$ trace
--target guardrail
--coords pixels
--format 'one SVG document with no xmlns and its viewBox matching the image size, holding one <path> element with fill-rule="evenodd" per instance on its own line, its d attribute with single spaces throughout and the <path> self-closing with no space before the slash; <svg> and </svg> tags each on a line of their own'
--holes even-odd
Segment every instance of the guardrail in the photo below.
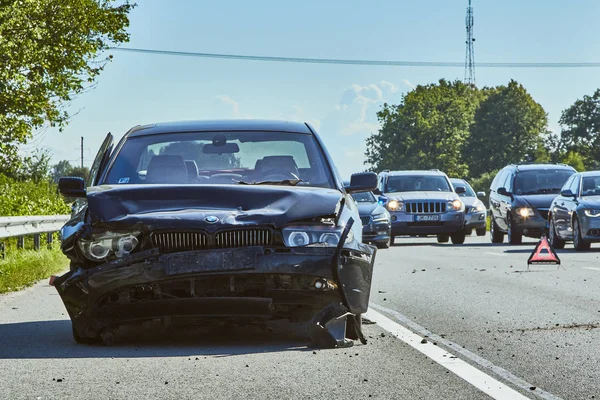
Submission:
<svg viewBox="0 0 600 400">
<path fill-rule="evenodd" d="M 55 215 L 51 216 L 28 216 L 0 217 L 0 240 L 13 237 L 17 237 L 17 248 L 24 248 L 25 236 L 33 236 L 34 242 L 34 249 L 39 250 L 41 246 L 40 234 L 47 234 L 46 240 L 48 248 L 52 246 L 53 233 L 60 230 L 64 224 L 70 217 L 69 215 Z M 4 259 L 5 253 L 5 247 L 4 242 L 0 242 L 0 258 Z"/>
</svg>

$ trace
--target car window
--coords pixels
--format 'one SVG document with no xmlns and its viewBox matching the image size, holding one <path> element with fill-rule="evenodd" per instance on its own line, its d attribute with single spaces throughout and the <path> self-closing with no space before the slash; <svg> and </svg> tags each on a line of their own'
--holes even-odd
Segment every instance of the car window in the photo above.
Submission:
<svg viewBox="0 0 600 400">
<path fill-rule="evenodd" d="M 512 190 L 513 184 L 513 180 L 514 176 L 512 172 L 513 171 L 508 170 L 506 176 L 502 184 L 502 187 L 505 187 L 508 192 L 511 192 Z"/>
<path fill-rule="evenodd" d="M 331 172 L 313 136 L 304 134 L 269 132 L 191 132 L 148 135 L 128 138 L 115 159 L 104 183 L 108 184 L 145 183 L 172 184 L 239 184 L 240 181 L 250 183 L 269 181 L 301 180 L 298 185 L 334 188 Z"/>
<path fill-rule="evenodd" d="M 569 187 L 569 188 L 571 191 L 573 193 L 578 196 L 579 194 L 579 190 L 580 176 L 578 175 L 574 176 L 572 176 L 572 181 Z"/>
<path fill-rule="evenodd" d="M 533 170 L 519 171 L 516 175 L 514 182 L 514 193 L 520 195 L 543 194 L 558 194 L 570 176 L 574 174 L 574 171 L 562 169 L 542 169 L 540 170 Z"/>
<path fill-rule="evenodd" d="M 465 187 L 466 191 L 467 192 L 459 194 L 460 197 L 476 197 L 476 195 L 473 190 L 471 186 L 465 181 L 461 180 L 456 180 L 452 179 L 451 182 L 453 186 L 454 190 L 456 187 L 461 186 Z"/>
<path fill-rule="evenodd" d="M 491 188 L 492 190 L 497 191 L 497 189 L 503 185 L 506 178 L 506 174 L 508 173 L 508 170 L 504 169 L 503 168 L 496 176 L 492 183 Z"/>
<path fill-rule="evenodd" d="M 445 176 L 433 175 L 400 175 L 398 176 L 389 176 L 388 178 L 385 192 L 399 192 L 422 191 L 437 191 L 448 192 L 452 191 Z"/>
<path fill-rule="evenodd" d="M 373 193 L 369 192 L 361 192 L 359 193 L 354 193 L 351 195 L 354 199 L 356 201 L 360 203 L 362 202 L 365 203 L 372 203 L 377 201 L 374 196 Z"/>
<path fill-rule="evenodd" d="M 571 186 L 573 182 L 573 178 L 574 180 L 575 176 L 571 176 L 565 183 L 561 189 L 561 191 L 566 190 L 572 190 L 571 187 Z"/>
<path fill-rule="evenodd" d="M 587 176 L 583 177 L 582 182 L 582 196 L 600 196 L 600 175 L 596 176 Z"/>
</svg>

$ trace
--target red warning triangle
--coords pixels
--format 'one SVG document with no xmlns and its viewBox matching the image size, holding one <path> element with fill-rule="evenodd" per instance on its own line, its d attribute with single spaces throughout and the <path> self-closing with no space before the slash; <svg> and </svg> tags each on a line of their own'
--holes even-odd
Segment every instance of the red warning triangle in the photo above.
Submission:
<svg viewBox="0 0 600 400">
<path fill-rule="evenodd" d="M 550 244 L 545 236 L 543 236 L 538 243 L 530 256 L 528 260 L 528 265 L 533 264 L 554 264 L 559 265 L 561 264 L 560 260 L 558 256 Z"/>
</svg>

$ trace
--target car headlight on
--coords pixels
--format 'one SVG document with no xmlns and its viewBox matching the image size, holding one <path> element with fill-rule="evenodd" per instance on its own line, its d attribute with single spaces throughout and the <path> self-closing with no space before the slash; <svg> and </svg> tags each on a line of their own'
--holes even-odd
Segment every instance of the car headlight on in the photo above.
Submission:
<svg viewBox="0 0 600 400">
<path fill-rule="evenodd" d="M 372 218 L 373 222 L 388 222 L 389 220 L 387 213 L 378 213 L 380 214 L 376 214 L 372 215 Z"/>
<path fill-rule="evenodd" d="M 522 208 L 518 208 L 515 210 L 517 214 L 518 215 L 524 218 L 534 216 L 534 212 L 532 208 L 526 207 L 520 207 Z"/>
<path fill-rule="evenodd" d="M 387 206 L 388 210 L 393 211 L 402 211 L 404 207 L 404 205 L 402 201 L 394 200 L 390 200 L 389 202 L 388 200 Z"/>
<path fill-rule="evenodd" d="M 600 209 L 585 209 L 584 212 L 586 216 L 594 218 L 599 217 L 600 217 Z"/>
<path fill-rule="evenodd" d="M 315 225 L 310 225 L 302 226 L 289 226 L 283 229 L 282 231 L 284 242 L 287 247 L 301 247 L 310 245 L 319 244 L 329 247 L 336 247 L 339 243 L 344 227 L 337 226 Z M 351 229 L 346 240 L 348 242 L 355 240 Z"/>
<path fill-rule="evenodd" d="M 113 255 L 120 258 L 130 254 L 135 249 L 139 243 L 138 237 L 140 232 L 123 233 L 109 232 L 103 232 L 105 233 L 93 235 L 93 239 L 89 240 L 80 239 L 78 242 L 79 247 L 85 257 L 93 261 L 103 261 Z"/>
<path fill-rule="evenodd" d="M 477 200 L 477 201 L 473 203 L 473 205 L 470 210 L 471 214 L 472 213 L 484 212 L 486 209 L 484 205 L 481 201 Z"/>
<path fill-rule="evenodd" d="M 464 211 L 464 204 L 461 200 L 457 199 L 456 200 L 450 201 L 448 201 L 447 206 L 447 210 L 450 211 Z"/>
</svg>

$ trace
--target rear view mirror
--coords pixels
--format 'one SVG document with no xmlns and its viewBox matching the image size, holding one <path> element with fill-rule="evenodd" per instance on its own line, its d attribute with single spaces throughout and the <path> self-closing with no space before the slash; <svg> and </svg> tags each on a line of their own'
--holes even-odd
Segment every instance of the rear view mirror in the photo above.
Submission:
<svg viewBox="0 0 600 400">
<path fill-rule="evenodd" d="M 231 154 L 239 152 L 239 146 L 235 143 L 224 143 L 223 145 L 205 144 L 203 147 L 203 154 Z"/>
<path fill-rule="evenodd" d="M 461 194 L 466 193 L 466 188 L 463 186 L 458 186 L 455 189 L 455 191 L 457 194 Z"/>
<path fill-rule="evenodd" d="M 575 197 L 574 193 L 569 189 L 564 189 L 566 190 L 562 190 L 560 194 L 564 197 Z"/>
<path fill-rule="evenodd" d="M 349 193 L 366 192 L 375 190 L 377 186 L 377 175 L 373 172 L 364 172 L 362 173 L 358 173 L 351 175 L 350 186 L 346 187 L 346 191 Z"/>
<path fill-rule="evenodd" d="M 486 196 L 486 192 L 482 191 L 480 191 L 476 193 L 476 196 L 479 197 L 484 197 Z"/>
<path fill-rule="evenodd" d="M 86 192 L 84 179 L 79 177 L 64 177 L 60 179 L 58 185 L 59 191 L 63 196 L 68 197 L 79 198 L 86 197 Z"/>
</svg>

